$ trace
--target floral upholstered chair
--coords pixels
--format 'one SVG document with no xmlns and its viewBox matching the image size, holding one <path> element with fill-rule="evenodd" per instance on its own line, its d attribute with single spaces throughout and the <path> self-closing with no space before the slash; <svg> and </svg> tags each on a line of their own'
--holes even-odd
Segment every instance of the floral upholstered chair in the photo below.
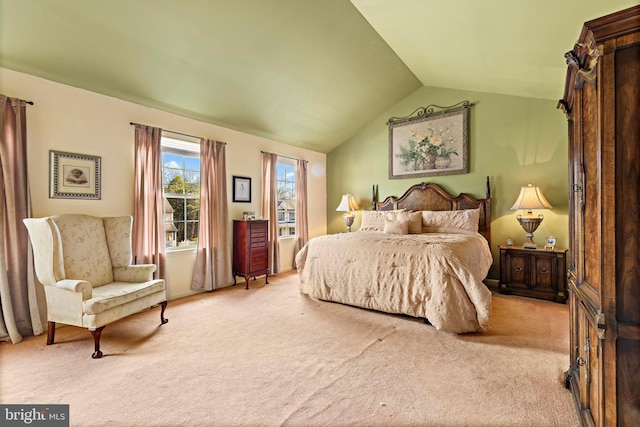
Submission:
<svg viewBox="0 0 640 427">
<path fill-rule="evenodd" d="M 75 214 L 66 214 L 48 217 L 24 219 L 33 246 L 36 275 L 45 288 L 47 307 L 48 327 L 47 346 L 54 343 L 56 322 L 87 328 L 93 334 L 95 347 L 93 358 L 101 358 L 100 337 L 105 325 L 155 305 L 161 304 L 161 324 L 165 324 L 164 312 L 167 304 L 164 279 L 152 279 L 156 266 L 152 264 L 132 265 L 132 217 L 128 216 L 104 218 Z"/>
</svg>

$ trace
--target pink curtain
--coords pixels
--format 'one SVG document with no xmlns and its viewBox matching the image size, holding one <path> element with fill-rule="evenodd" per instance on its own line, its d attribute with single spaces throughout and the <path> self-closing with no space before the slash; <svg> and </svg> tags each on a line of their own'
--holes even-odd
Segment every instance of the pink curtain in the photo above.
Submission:
<svg viewBox="0 0 640 427">
<path fill-rule="evenodd" d="M 195 266 L 192 284 L 192 289 L 210 291 L 233 282 L 231 263 L 227 196 L 225 143 L 202 138 L 200 142 L 201 176 L 200 199 L 200 208 L 198 242 Z"/>
<path fill-rule="evenodd" d="M 297 159 L 296 178 L 296 243 L 294 253 L 296 253 L 308 242 L 308 225 L 307 202 L 307 169 L 308 161 Z M 296 268 L 294 255 L 293 267 Z"/>
<path fill-rule="evenodd" d="M 134 264 L 155 264 L 157 268 L 153 278 L 166 278 L 165 251 L 165 237 L 163 215 L 163 196 L 161 150 L 161 129 L 143 125 L 135 124 L 135 173 L 133 243 Z"/>
<path fill-rule="evenodd" d="M 31 204 L 27 168 L 26 102 L 0 95 L 0 225 L 2 229 L 0 233 L 0 341 L 11 340 L 14 344 L 22 341 L 23 335 L 37 335 L 43 332 L 36 296 L 32 252 L 27 231 L 23 224 L 22 219 L 31 217 Z"/>
<path fill-rule="evenodd" d="M 263 217 L 269 221 L 269 266 L 271 274 L 277 274 L 280 270 L 279 241 L 279 230 L 277 204 L 278 200 L 277 193 L 277 154 L 263 152 L 263 169 L 262 192 L 262 209 Z"/>
</svg>

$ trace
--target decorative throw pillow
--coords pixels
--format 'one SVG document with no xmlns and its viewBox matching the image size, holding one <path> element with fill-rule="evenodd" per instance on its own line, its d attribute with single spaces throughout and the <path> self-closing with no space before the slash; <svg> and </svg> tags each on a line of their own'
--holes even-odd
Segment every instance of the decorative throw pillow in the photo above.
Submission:
<svg viewBox="0 0 640 427">
<path fill-rule="evenodd" d="M 384 232 L 388 234 L 393 234 L 404 235 L 408 234 L 409 230 L 409 219 L 391 219 L 387 218 L 385 221 Z"/>
<path fill-rule="evenodd" d="M 480 210 L 479 209 L 472 209 L 448 211 L 422 211 L 422 222 L 423 232 L 468 232 L 477 233 L 479 220 Z"/>
<path fill-rule="evenodd" d="M 409 221 L 409 225 L 408 234 L 422 234 L 422 216 L 420 211 L 400 211 L 397 215 L 397 219 L 406 219 Z"/>
<path fill-rule="evenodd" d="M 398 215 L 397 214 L 401 210 L 385 211 L 367 211 L 362 211 L 362 218 L 361 225 L 359 230 L 364 231 L 384 231 L 385 225 L 385 220 L 388 214 Z"/>
</svg>

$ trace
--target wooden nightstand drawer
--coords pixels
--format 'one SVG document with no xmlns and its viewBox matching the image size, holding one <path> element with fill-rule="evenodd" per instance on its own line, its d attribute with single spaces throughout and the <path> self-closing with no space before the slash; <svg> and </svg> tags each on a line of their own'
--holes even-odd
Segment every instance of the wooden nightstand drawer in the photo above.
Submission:
<svg viewBox="0 0 640 427">
<path fill-rule="evenodd" d="M 567 299 L 566 270 L 566 256 L 567 250 L 559 248 L 553 250 L 537 249 L 529 249 L 518 246 L 500 246 L 500 276 L 499 289 L 501 293 L 518 295 L 543 299 L 564 303 Z"/>
<path fill-rule="evenodd" d="M 527 264 L 529 256 L 515 252 L 509 252 L 506 259 L 507 273 L 507 282 L 514 286 L 518 285 L 525 286 L 528 282 L 528 277 L 529 269 Z"/>
<path fill-rule="evenodd" d="M 555 279 L 557 278 L 557 266 L 559 262 L 555 256 L 535 256 L 533 260 L 534 262 L 532 273 L 533 274 L 531 284 L 533 288 L 544 289 L 550 290 L 556 292 L 558 291 L 558 286 Z"/>
</svg>

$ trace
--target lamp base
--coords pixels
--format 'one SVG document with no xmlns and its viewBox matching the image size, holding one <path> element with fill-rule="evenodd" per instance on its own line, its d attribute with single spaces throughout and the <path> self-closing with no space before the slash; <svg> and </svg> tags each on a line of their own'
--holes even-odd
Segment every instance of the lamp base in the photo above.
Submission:
<svg viewBox="0 0 640 427">
<path fill-rule="evenodd" d="M 344 214 L 343 217 L 345 224 L 347 227 L 347 232 L 350 232 L 351 230 L 351 225 L 353 224 L 355 216 L 353 215 Z"/>
<path fill-rule="evenodd" d="M 543 216 L 533 217 L 532 215 L 524 216 L 518 215 L 517 218 L 518 221 L 526 233 L 527 241 L 522 244 L 523 248 L 532 249 L 537 249 L 538 246 L 533 242 L 533 234 L 543 220 Z"/>
</svg>

